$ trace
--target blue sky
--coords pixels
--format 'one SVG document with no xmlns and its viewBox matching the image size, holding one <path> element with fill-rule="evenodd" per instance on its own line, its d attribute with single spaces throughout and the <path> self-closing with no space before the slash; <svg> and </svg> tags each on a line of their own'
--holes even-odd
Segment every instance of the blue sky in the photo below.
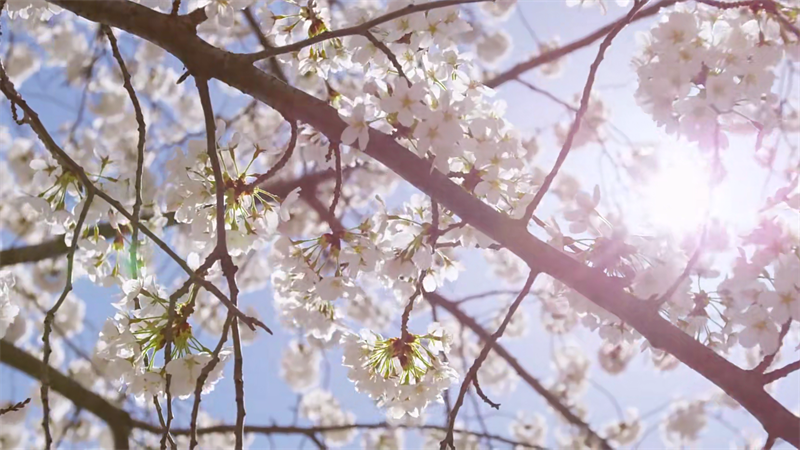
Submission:
<svg viewBox="0 0 800 450">
<path fill-rule="evenodd" d="M 240 299 L 243 305 L 253 304 L 276 333 L 272 336 L 261 335 L 255 344 L 244 348 L 247 415 L 247 424 L 291 424 L 297 397 L 278 376 L 281 350 L 294 335 L 279 328 L 272 309 L 272 300 L 269 289 L 245 295 Z M 626 371 L 616 376 L 605 374 L 595 362 L 600 339 L 588 330 L 579 329 L 569 340 L 580 344 L 593 362 L 591 374 L 593 380 L 612 395 L 623 409 L 633 405 L 643 413 L 659 408 L 678 396 L 692 400 L 715 391 L 713 385 L 684 366 L 667 373 L 654 372 L 647 352 L 636 356 Z M 596 86 L 612 111 L 612 121 L 634 141 L 662 139 L 649 117 L 641 112 L 632 95 L 636 87 L 636 77 L 630 65 L 631 56 L 635 54 L 635 31 L 648 29 L 654 18 L 629 26 L 614 41 L 599 72 Z M 556 34 L 563 44 L 574 40 L 620 16 L 624 10 L 612 4 L 606 17 L 597 9 L 567 8 L 562 0 L 549 1 L 521 1 L 519 6 L 541 39 L 546 40 Z M 525 134 L 565 116 L 562 107 L 514 82 L 499 87 L 498 98 L 508 102 L 506 117 Z M 538 322 L 538 307 L 534 298 L 524 304 L 532 326 L 526 338 L 502 341 L 535 377 L 545 382 L 553 375 L 550 359 L 553 338 L 542 330 Z M 514 392 L 504 395 L 492 395 L 493 400 L 502 404 L 499 414 L 483 407 L 487 424 L 492 432 L 506 435 L 510 418 L 519 409 L 546 414 L 550 425 L 557 423 L 539 396 L 521 381 Z M 592 46 L 571 54 L 561 78 L 548 80 L 535 73 L 524 74 L 524 78 L 568 101 L 582 88 L 597 46 Z M 330 370 L 330 390 L 334 392 L 344 408 L 357 414 L 359 422 L 375 422 L 385 419 L 367 397 L 354 391 L 341 366 L 339 352 L 333 350 L 326 357 Z M 117 296 L 116 290 L 100 289 L 81 279 L 76 286 L 76 294 L 87 303 L 87 327 L 75 341 L 91 349 L 103 320 L 114 312 L 110 304 Z M 711 417 L 698 445 L 702 448 L 727 448 L 737 438 L 727 426 L 761 434 L 760 425 L 743 411 L 724 411 L 723 419 L 729 426 Z M 463 252 L 466 269 L 456 282 L 444 288 L 443 293 L 453 298 L 500 287 L 500 281 L 486 277 L 487 266 L 476 253 Z M 224 378 L 203 402 L 204 409 L 216 418 L 232 423 L 236 419 L 230 363 Z M 602 181 L 598 169 L 598 150 L 592 148 L 573 153 L 563 169 L 578 177 L 586 190 Z M 514 37 L 515 48 L 498 70 L 525 58 L 537 48 L 518 16 L 513 16 L 499 25 Z M 590 422 L 596 430 L 617 416 L 615 405 L 601 390 L 590 386 L 585 396 Z M 21 387 L 32 386 L 28 377 L 0 365 L 0 399 L 18 399 Z M 41 98 L 29 97 L 30 102 L 51 129 L 72 117 L 66 110 Z M 779 384 L 777 398 L 789 408 L 796 408 L 800 402 L 800 376 L 796 373 Z M 545 139 L 539 161 L 547 168 L 559 149 Z M 55 87 L 50 91 L 66 104 L 78 104 L 78 93 Z M 470 314 L 480 319 L 487 319 L 489 300 L 465 307 Z M 295 448 L 300 439 L 295 436 L 275 436 L 275 448 Z M 186 426 L 190 403 L 184 400 L 176 405 L 177 424 Z M 644 440 L 642 448 L 664 448 L 657 429 Z M 757 199 L 753 189 L 736 190 L 736 198 L 746 204 Z M 472 427 L 477 427 L 471 407 L 467 405 L 459 416 Z M 435 407 L 427 411 L 431 423 L 442 423 L 443 408 Z M 751 143 L 741 142 L 733 144 L 735 155 L 747 156 Z M 747 165 L 731 163 L 732 176 L 747 176 Z M 34 92 L 41 89 L 36 77 L 27 82 L 21 92 Z M 251 448 L 268 448 L 268 440 L 259 435 Z M 1 121 L 15 131 L 6 110 L 0 113 Z M 411 189 L 403 186 L 395 199 L 402 199 Z M 664 409 L 651 417 L 648 425 L 665 413 Z M 413 448 L 419 441 L 407 438 L 408 447 Z M 692 148 L 675 148 L 676 152 L 691 152 Z M 553 445 L 551 429 L 548 435 L 548 445 Z M 361 447 L 357 439 L 348 448 Z M 206 346 L 217 338 L 205 337 Z M 37 409 L 33 422 L 39 422 Z"/>
</svg>

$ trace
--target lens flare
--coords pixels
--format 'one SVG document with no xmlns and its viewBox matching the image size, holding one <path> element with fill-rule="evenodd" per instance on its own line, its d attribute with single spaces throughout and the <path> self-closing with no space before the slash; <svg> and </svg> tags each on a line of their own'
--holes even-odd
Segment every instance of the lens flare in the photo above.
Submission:
<svg viewBox="0 0 800 450">
<path fill-rule="evenodd" d="M 690 232 L 702 226 L 711 202 L 711 186 L 709 170 L 705 162 L 699 158 L 695 159 L 677 155 L 665 159 L 659 172 L 646 185 L 643 192 L 646 213 L 648 222 L 653 226 L 678 234 Z"/>
</svg>

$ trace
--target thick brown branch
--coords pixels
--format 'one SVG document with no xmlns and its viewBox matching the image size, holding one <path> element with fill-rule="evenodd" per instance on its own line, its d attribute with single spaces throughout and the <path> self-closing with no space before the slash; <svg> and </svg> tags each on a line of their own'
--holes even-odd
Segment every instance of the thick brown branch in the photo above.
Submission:
<svg viewBox="0 0 800 450">
<path fill-rule="evenodd" d="M 576 261 L 533 236 L 518 222 L 498 212 L 465 191 L 443 174 L 435 170 L 431 172 L 428 163 L 403 147 L 388 135 L 371 129 L 368 149 L 365 153 L 385 165 L 425 194 L 433 197 L 444 207 L 524 260 L 532 269 L 539 270 L 557 279 L 622 320 L 635 329 L 656 348 L 666 351 L 719 387 L 755 416 L 768 432 L 800 448 L 800 436 L 796 434 L 800 420 L 762 389 L 760 377 L 739 368 L 659 316 L 641 300 L 622 290 L 619 284 L 598 270 Z M 331 139 L 338 140 L 346 126 L 336 111 L 325 102 L 287 85 L 255 67 L 245 58 L 214 47 L 195 35 L 192 24 L 185 21 L 180 24 L 168 16 L 131 2 L 91 2 L 64 0 L 52 0 L 58 5 L 89 20 L 109 24 L 137 35 L 163 48 L 181 60 L 193 73 L 215 78 L 259 100 L 316 128 Z M 671 2 L 661 2 L 657 6 L 663 6 Z"/>
<path fill-rule="evenodd" d="M 111 430 L 115 449 L 129 449 L 128 440 L 132 424 L 129 414 L 113 405 L 109 401 L 86 389 L 81 384 L 52 367 L 49 370 L 51 388 L 65 397 L 78 407 L 90 412 L 107 424 Z M 37 380 L 44 369 L 42 361 L 22 350 L 5 340 L 0 340 L 0 362 L 23 372 Z"/>
</svg>

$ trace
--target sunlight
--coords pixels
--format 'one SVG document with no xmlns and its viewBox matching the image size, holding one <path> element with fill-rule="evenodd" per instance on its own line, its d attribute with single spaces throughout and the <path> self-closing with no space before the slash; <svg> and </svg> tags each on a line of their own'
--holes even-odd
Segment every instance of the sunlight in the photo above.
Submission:
<svg viewBox="0 0 800 450">
<path fill-rule="evenodd" d="M 710 204 L 711 194 L 708 169 L 704 161 L 700 157 L 692 158 L 684 154 L 674 153 L 669 157 L 663 159 L 661 169 L 644 188 L 643 195 L 646 206 L 645 211 L 647 219 L 653 226 L 679 234 L 690 232 L 702 225 Z"/>
</svg>

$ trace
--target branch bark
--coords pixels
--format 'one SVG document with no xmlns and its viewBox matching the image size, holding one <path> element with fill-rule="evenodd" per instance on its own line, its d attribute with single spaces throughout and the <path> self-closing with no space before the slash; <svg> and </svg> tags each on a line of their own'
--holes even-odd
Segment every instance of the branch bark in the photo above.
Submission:
<svg viewBox="0 0 800 450">
<path fill-rule="evenodd" d="M 556 49 L 541 54 L 527 61 L 518 64 L 506 71 L 488 80 L 484 81 L 485 85 L 491 88 L 496 88 L 504 83 L 514 80 L 524 73 L 537 67 L 557 60 L 577 50 L 590 45 L 607 35 L 626 19 L 624 17 L 614 22 L 609 24 L 582 38 Z M 634 22 L 654 15 L 659 12 L 661 8 L 669 7 L 682 0 L 662 0 L 648 7 L 643 9 L 636 14 L 630 22 Z"/>
<path fill-rule="evenodd" d="M 41 243 L 7 249 L 0 251 L 0 268 L 17 264 L 35 262 L 46 259 L 57 257 L 66 253 L 69 249 L 65 242 L 64 235 Z M 323 171 L 316 172 L 293 179 L 272 181 L 260 186 L 279 197 L 284 197 L 297 187 L 305 186 L 312 187 L 324 182 L 336 178 L 335 170 L 330 169 Z M 115 236 L 116 231 L 108 222 L 98 225 L 99 235 L 110 239 Z M 177 224 L 174 219 L 174 213 L 170 212 L 165 215 L 167 226 L 173 226 Z M 153 215 L 143 215 L 142 220 L 149 220 Z"/>
<path fill-rule="evenodd" d="M 446 437 L 440 443 L 440 449 L 444 450 L 448 448 L 455 450 L 453 439 L 453 432 L 458 413 L 470 384 L 474 383 L 476 389 L 480 394 L 481 398 L 488 403 L 499 410 L 499 405 L 493 404 L 483 393 L 477 380 L 478 372 L 482 364 L 488 356 L 493 346 L 503 334 L 506 328 L 522 301 L 528 294 L 539 272 L 531 271 L 525 284 L 515 300 L 509 308 L 504 319 L 496 331 L 486 341 L 479 355 L 475 360 L 464 378 L 457 398 L 452 410 L 449 415 Z M 604 449 L 611 449 L 606 444 Z"/>
<path fill-rule="evenodd" d="M 520 223 L 498 212 L 471 195 L 438 171 L 430 171 L 427 163 L 403 147 L 388 135 L 371 129 L 369 145 L 365 153 L 379 161 L 420 190 L 525 261 L 532 269 L 541 271 L 559 280 L 627 323 L 645 337 L 654 347 L 668 352 L 718 386 L 757 418 L 769 434 L 782 438 L 800 449 L 800 420 L 764 391 L 760 375 L 747 373 L 666 321 L 643 301 L 625 292 L 619 284 L 605 276 L 600 270 L 583 265 L 531 235 Z M 245 56 L 228 52 L 214 47 L 197 36 L 191 20 L 184 17 L 178 20 L 131 2 L 91 2 L 67 0 L 51 0 L 57 5 L 91 21 L 109 24 L 141 37 L 163 48 L 181 60 L 193 75 L 217 79 L 265 103 L 283 114 L 292 116 L 314 127 L 330 138 L 338 140 L 346 126 L 336 111 L 325 102 L 296 89 L 254 67 Z M 669 0 L 653 6 L 661 7 L 670 4 Z"/>
<path fill-rule="evenodd" d="M 546 402 L 568 422 L 582 430 L 589 437 L 599 442 L 604 440 L 594 432 L 589 425 L 576 415 L 567 407 L 552 393 L 547 389 L 520 364 L 515 357 L 500 344 L 492 341 L 491 348 L 514 369 L 517 374 L 535 391 L 544 398 Z M 465 313 L 459 308 L 457 303 L 449 300 L 437 293 L 424 293 L 426 299 L 431 305 L 442 308 L 447 311 L 461 323 L 472 331 L 484 342 L 491 342 L 491 335 L 473 318 Z"/>
<path fill-rule="evenodd" d="M 116 449 L 129 449 L 128 439 L 133 425 L 129 414 L 98 395 L 86 389 L 76 381 L 63 374 L 55 368 L 49 367 L 51 389 L 58 392 L 77 406 L 92 413 L 100 419 L 107 423 L 111 431 Z M 38 379 L 44 367 L 42 361 L 22 350 L 5 340 L 0 340 L 0 362 L 15 368 L 34 378 Z"/>
</svg>

